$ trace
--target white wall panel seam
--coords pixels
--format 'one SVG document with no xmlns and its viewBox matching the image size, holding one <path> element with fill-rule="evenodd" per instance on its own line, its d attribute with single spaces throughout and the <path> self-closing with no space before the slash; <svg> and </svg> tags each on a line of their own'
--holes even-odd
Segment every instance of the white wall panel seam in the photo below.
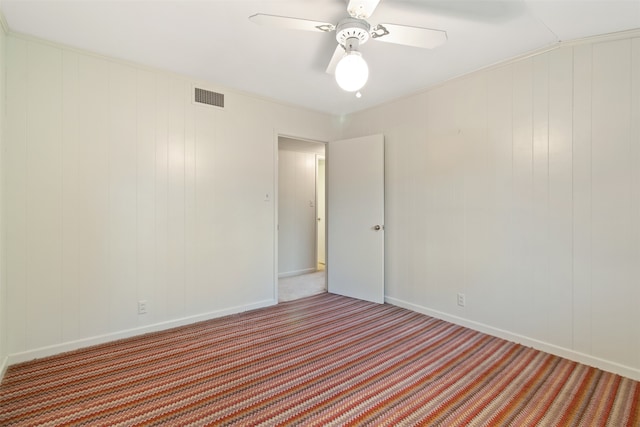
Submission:
<svg viewBox="0 0 640 427">
<path fill-rule="evenodd" d="M 113 329 L 113 314 L 115 310 L 113 303 L 113 275 L 112 270 L 113 262 L 113 258 L 111 253 L 112 249 L 113 216 L 112 211 L 113 207 L 112 202 L 112 185 L 111 183 L 113 174 L 112 165 L 112 133 L 111 129 L 112 125 L 112 107 L 111 103 L 112 83 L 112 64 L 107 64 L 107 92 L 108 100 L 106 119 L 109 130 L 107 133 L 106 144 L 107 156 L 106 154 L 107 168 L 107 236 L 106 240 L 107 244 L 107 258 L 106 263 L 107 267 L 108 309 L 108 329 Z"/>
<path fill-rule="evenodd" d="M 550 141 L 551 115 L 551 90 L 550 71 L 552 58 L 551 52 L 544 54 L 547 59 L 544 70 L 546 81 L 546 107 L 545 128 L 546 152 L 545 157 L 546 169 L 545 180 L 546 178 L 544 217 L 543 227 L 544 235 L 544 265 L 546 270 L 544 287 L 546 291 L 544 300 L 548 301 L 548 296 L 556 290 L 551 288 L 551 274 L 549 251 L 551 243 L 550 233 L 551 213 L 551 145 Z M 544 340 L 549 342 L 550 330 L 551 326 L 550 321 L 551 314 L 549 310 L 546 310 L 546 322 L 543 333 Z M 551 51 L 556 52 L 557 50 Z"/>
<path fill-rule="evenodd" d="M 64 184 L 64 120 L 65 115 L 64 104 L 65 89 L 64 80 L 64 61 L 62 49 L 57 49 L 60 57 L 60 82 L 61 96 L 59 100 L 59 107 L 61 112 L 60 131 L 59 161 L 60 163 L 60 224 L 60 239 L 59 243 L 60 247 L 59 263 L 60 273 L 60 286 L 59 290 L 60 300 L 60 305 L 58 309 L 59 313 L 59 333 L 60 335 L 59 342 L 63 342 L 64 332 L 63 326 L 64 324 L 63 318 L 64 312 L 63 308 L 64 304 L 64 258 L 65 254 L 64 239 L 65 232 L 64 221 L 64 193 L 65 189 Z"/>
<path fill-rule="evenodd" d="M 640 76 L 640 38 L 635 38 L 631 40 L 631 87 L 632 91 L 631 102 L 631 115 L 630 126 L 631 144 L 635 151 L 632 155 L 632 162 L 635 161 L 636 165 L 640 165 L 640 126 L 638 123 L 640 120 Z M 635 238 L 633 244 L 635 252 L 635 284 L 640 283 L 640 173 L 637 167 L 632 169 L 632 195 L 633 211 L 631 215 L 635 220 Z M 640 365 L 640 327 L 637 332 L 635 351 L 638 365 Z M 636 304 L 640 305 L 640 290 L 638 286 L 635 286 L 635 298 Z M 636 324 L 640 324 L 640 310 L 636 310 Z"/>
<path fill-rule="evenodd" d="M 140 250 L 140 242 L 139 235 L 140 231 L 139 216 L 140 190 L 139 161 L 139 146 L 141 145 L 140 130 L 140 83 L 139 81 L 140 71 L 135 69 L 136 77 L 135 107 L 136 105 L 135 136 L 135 230 L 135 278 L 136 296 L 139 302 L 142 299 L 140 293 L 140 258 L 139 254 Z M 139 325 L 139 319 L 136 319 L 135 325 Z"/>
<path fill-rule="evenodd" d="M 186 154 L 187 118 L 186 110 L 187 108 L 187 103 L 183 96 L 185 96 L 184 91 L 185 84 L 180 92 L 182 100 L 182 167 L 182 193 L 183 198 L 182 203 L 183 214 L 182 253 L 183 262 L 182 269 L 182 281 L 183 315 L 187 310 L 188 295 L 187 291 L 188 287 L 187 282 L 187 229 L 188 231 L 187 222 L 187 158 Z"/>
<path fill-rule="evenodd" d="M 591 187 L 590 158 L 590 149 L 591 105 L 590 101 L 591 87 L 591 58 L 589 46 L 573 47 L 574 66 L 573 113 L 573 124 L 572 128 L 573 144 L 571 153 L 573 165 L 573 219 L 572 224 L 573 242 L 574 321 L 574 345 L 579 352 L 591 353 L 590 345 L 591 329 L 590 324 L 591 312 L 590 265 L 591 205 L 590 191 Z"/>
<path fill-rule="evenodd" d="M 589 192 L 590 196 L 589 203 L 589 287 L 589 303 L 590 307 L 589 326 L 589 333 L 590 337 L 589 344 L 589 354 L 593 354 L 593 323 L 594 311 L 593 296 L 594 292 L 593 287 L 593 116 L 593 106 L 594 78 L 593 79 L 594 63 L 593 49 L 591 45 L 589 48 L 590 52 L 589 62 L 590 70 L 590 102 L 589 133 Z"/>
<path fill-rule="evenodd" d="M 166 132 L 164 144 L 165 156 L 165 204 L 166 214 L 165 227 L 165 257 L 166 267 L 165 298 L 166 314 L 169 319 L 171 311 L 169 306 L 170 302 L 170 287 L 178 285 L 171 282 L 170 260 L 171 238 L 171 222 L 170 211 L 171 203 L 170 199 L 172 191 L 171 190 L 171 116 L 171 80 L 167 78 L 166 87 Z"/>
<path fill-rule="evenodd" d="M 545 222 L 544 227 L 545 235 L 545 244 L 546 248 L 544 252 L 545 264 L 547 272 L 546 277 L 546 287 L 549 292 L 545 295 L 547 298 L 557 290 L 552 288 L 551 270 L 549 252 L 551 244 L 550 230 L 551 222 L 551 149 L 551 102 L 551 90 L 550 71 L 552 58 L 551 54 L 558 51 L 557 49 L 545 54 L 548 60 L 546 63 L 546 77 L 547 85 L 546 90 L 547 94 L 546 99 L 547 101 L 546 112 L 546 193 Z M 545 341 L 550 342 L 551 314 L 547 309 L 547 321 L 545 327 Z"/>
<path fill-rule="evenodd" d="M 636 163 L 640 165 L 640 75 L 640 37 L 632 39 L 633 52 L 632 63 L 632 74 L 635 78 L 634 82 L 633 91 L 635 95 L 635 103 L 632 113 L 632 122 L 635 126 L 635 131 L 631 138 L 635 138 L 636 150 Z M 636 283 L 640 283 L 640 172 L 636 167 L 636 193 L 636 242 Z M 638 329 L 636 348 L 637 354 L 637 362 L 640 366 L 640 329 Z M 640 289 L 636 288 L 636 300 L 638 305 L 640 305 Z M 637 324 L 640 324 L 640 310 L 636 310 L 637 320 Z"/>
<path fill-rule="evenodd" d="M 576 318 L 577 314 L 576 305 L 576 288 L 575 284 L 576 280 L 575 269 L 576 271 L 576 259 L 577 257 L 575 247 L 576 212 L 575 205 L 576 201 L 575 194 L 575 185 L 576 175 L 575 160 L 576 146 L 575 141 L 576 137 L 575 102 L 576 97 L 575 92 L 576 81 L 575 76 L 575 60 L 576 62 L 575 48 L 572 48 L 572 76 L 574 76 L 572 83 L 572 92 L 571 96 L 574 107 L 572 110 L 572 133 L 571 150 L 572 172 L 571 180 L 572 192 L 572 211 L 571 215 L 572 239 L 571 247 L 572 273 L 572 281 L 571 285 L 572 297 L 572 321 L 571 348 L 576 351 Z"/>
<path fill-rule="evenodd" d="M 153 133 L 153 149 L 154 147 L 153 159 L 153 243 L 152 247 L 153 251 L 153 272 L 152 276 L 153 294 L 153 299 L 151 303 L 155 306 L 156 313 L 154 319 L 161 318 L 158 288 L 158 234 L 157 230 L 158 218 L 158 144 L 158 130 L 157 132 L 159 109 L 159 91 L 158 76 L 154 73 L 153 85 L 154 89 L 154 97 L 153 101 L 154 107 L 154 113 L 153 122 L 154 126 Z"/>
<path fill-rule="evenodd" d="M 29 236 L 30 234 L 28 218 L 30 217 L 29 195 L 29 179 L 30 175 L 29 160 L 29 138 L 30 134 L 29 130 L 30 112 L 29 96 L 25 96 L 25 137 L 24 141 L 25 157 L 25 171 L 24 175 L 25 185 L 25 227 L 24 233 L 25 257 L 25 261 L 24 265 L 25 271 L 25 305 L 23 308 L 23 313 L 25 329 L 25 341 L 24 345 L 30 346 L 29 338 L 30 334 L 29 309 L 30 305 L 28 301 L 30 278 L 28 264 L 29 266 Z M 25 88 L 27 91 L 30 86 L 30 72 L 29 68 L 30 56 L 30 43 L 25 43 Z"/>
</svg>

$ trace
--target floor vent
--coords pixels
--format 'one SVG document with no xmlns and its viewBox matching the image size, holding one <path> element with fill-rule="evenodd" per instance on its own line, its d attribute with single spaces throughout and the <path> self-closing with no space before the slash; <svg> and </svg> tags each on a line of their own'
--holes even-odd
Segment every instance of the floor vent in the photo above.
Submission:
<svg viewBox="0 0 640 427">
<path fill-rule="evenodd" d="M 194 99 L 196 103 L 204 104 L 220 108 L 224 108 L 224 94 L 219 93 L 199 88 L 195 88 Z"/>
</svg>

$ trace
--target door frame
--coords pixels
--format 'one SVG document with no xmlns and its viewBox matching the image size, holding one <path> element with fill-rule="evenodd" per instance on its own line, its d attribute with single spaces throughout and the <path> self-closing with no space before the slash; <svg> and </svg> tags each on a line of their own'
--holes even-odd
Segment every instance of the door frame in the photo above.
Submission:
<svg viewBox="0 0 640 427">
<path fill-rule="evenodd" d="M 278 304 L 279 294 L 278 296 L 279 264 L 278 254 L 279 246 L 279 187 L 279 163 L 278 159 L 279 149 L 279 139 L 283 137 L 311 143 L 319 143 L 325 145 L 325 161 L 326 159 L 326 148 L 329 142 L 280 132 L 274 130 L 273 155 L 274 174 L 273 191 L 273 195 L 272 199 L 274 204 L 273 208 L 274 216 L 273 230 L 274 242 L 274 260 L 273 267 L 274 271 L 273 280 L 273 293 L 274 303 Z M 325 272 L 328 268 L 326 262 L 327 223 L 328 223 L 326 204 L 325 207 Z M 314 250 L 315 256 L 315 261 L 317 266 L 317 241 Z M 325 204 L 327 199 L 326 192 L 326 168 L 325 171 Z M 317 240 L 317 221 L 315 221 L 315 234 Z M 316 159 L 315 173 L 317 178 L 317 161 Z M 325 287 L 327 284 L 327 276 L 325 276 Z M 316 193 L 316 211 L 317 209 L 317 191 Z"/>
</svg>

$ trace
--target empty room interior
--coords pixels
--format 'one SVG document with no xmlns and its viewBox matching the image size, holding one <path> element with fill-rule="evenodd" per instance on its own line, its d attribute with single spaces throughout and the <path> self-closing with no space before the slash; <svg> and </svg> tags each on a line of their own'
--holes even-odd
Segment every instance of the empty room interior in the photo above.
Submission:
<svg viewBox="0 0 640 427">
<path fill-rule="evenodd" d="M 132 1 L 0 0 L 0 425 L 217 425 L 640 426 L 640 0 L 504 0 Z"/>
</svg>

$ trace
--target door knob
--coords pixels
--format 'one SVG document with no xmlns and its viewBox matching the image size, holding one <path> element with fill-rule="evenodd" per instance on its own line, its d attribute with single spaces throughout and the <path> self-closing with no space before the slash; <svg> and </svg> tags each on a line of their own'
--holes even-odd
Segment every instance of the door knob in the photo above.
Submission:
<svg viewBox="0 0 640 427">
<path fill-rule="evenodd" d="M 378 231 L 382 229 L 382 226 L 378 225 L 376 225 L 372 228 L 376 231 Z"/>
</svg>

